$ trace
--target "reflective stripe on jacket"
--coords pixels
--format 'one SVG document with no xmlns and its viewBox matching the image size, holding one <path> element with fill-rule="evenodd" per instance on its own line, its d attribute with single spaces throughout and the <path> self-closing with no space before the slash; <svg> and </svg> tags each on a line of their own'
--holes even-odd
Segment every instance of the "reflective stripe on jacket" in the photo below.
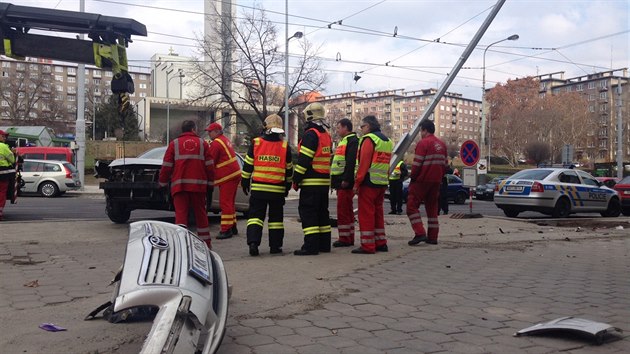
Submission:
<svg viewBox="0 0 630 354">
<path fill-rule="evenodd" d="M 391 140 L 386 137 L 380 132 L 375 132 L 369 133 L 361 137 L 361 140 L 359 144 L 359 152 L 357 156 L 361 156 L 360 150 L 361 146 L 365 139 L 370 139 L 374 144 L 374 151 L 372 155 L 371 163 L 366 177 L 363 181 L 376 187 L 383 187 L 388 185 L 389 163 L 391 159 L 391 155 L 393 148 L 393 144 Z M 357 166 L 359 166 L 359 161 L 357 160 Z"/>
<path fill-rule="evenodd" d="M 166 186 L 170 181 L 171 187 L 171 194 L 175 194 L 182 191 L 205 193 L 208 185 L 213 186 L 214 168 L 214 163 L 210 155 L 209 145 L 201 138 L 192 132 L 188 132 L 181 135 L 170 143 L 165 154 L 162 167 L 160 171 L 159 182 L 161 186 Z"/>
<path fill-rule="evenodd" d="M 260 138 L 253 139 L 253 164 L 254 168 L 251 177 L 252 181 L 251 188 L 252 191 L 260 191 L 284 194 L 286 190 L 285 181 L 286 183 L 286 175 L 287 163 L 286 159 L 287 151 L 287 141 L 268 141 Z"/>
<path fill-rule="evenodd" d="M 400 161 L 395 167 L 389 177 L 390 182 L 391 181 L 395 181 L 400 180 L 401 176 L 401 167 L 403 163 L 403 161 Z"/>
<path fill-rule="evenodd" d="M 226 182 L 240 177 L 241 173 L 241 169 L 237 159 L 236 154 L 230 141 L 222 133 L 209 144 L 210 149 L 210 153 L 214 161 L 215 166 L 214 179 L 214 185 L 220 185 Z"/>
<path fill-rule="evenodd" d="M 0 143 L 0 167 L 12 167 L 15 162 L 15 157 L 8 145 L 4 143 Z"/>
<path fill-rule="evenodd" d="M 332 150 L 332 141 L 330 135 L 325 130 L 321 131 L 312 127 L 305 131 L 305 136 L 298 146 L 299 157 L 298 158 L 298 163 L 295 167 L 295 173 L 294 177 L 300 186 L 311 186 L 324 187 L 328 188 L 330 184 L 330 162 Z M 307 146 L 303 144 L 305 137 L 310 134 L 315 134 L 317 141 L 317 146 Z M 301 158 L 302 155 L 306 158 Z"/>
<path fill-rule="evenodd" d="M 346 150 L 348 146 L 348 142 L 351 137 L 356 137 L 356 133 L 350 133 L 343 138 L 339 143 L 335 151 L 332 161 L 331 168 L 330 172 L 331 176 L 335 176 L 342 175 L 344 172 L 348 161 L 346 159 Z"/>
</svg>

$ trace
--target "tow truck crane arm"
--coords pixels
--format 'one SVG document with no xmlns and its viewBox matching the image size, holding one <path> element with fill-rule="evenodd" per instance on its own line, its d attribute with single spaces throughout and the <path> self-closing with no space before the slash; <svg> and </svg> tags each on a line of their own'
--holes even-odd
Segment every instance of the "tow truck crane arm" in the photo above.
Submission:
<svg viewBox="0 0 630 354">
<path fill-rule="evenodd" d="M 113 76 L 111 87 L 112 92 L 118 96 L 119 111 L 122 115 L 129 106 L 129 94 L 134 93 L 133 81 L 128 72 L 126 49 L 131 41 L 131 35 L 147 36 L 146 26 L 131 19 L 80 12 L 21 6 L 0 2 L 0 37 L 2 41 L 0 48 L 0 54 L 22 60 L 27 56 L 94 65 L 98 67 L 112 70 Z M 87 34 L 92 41 L 28 33 L 33 30 Z"/>
</svg>

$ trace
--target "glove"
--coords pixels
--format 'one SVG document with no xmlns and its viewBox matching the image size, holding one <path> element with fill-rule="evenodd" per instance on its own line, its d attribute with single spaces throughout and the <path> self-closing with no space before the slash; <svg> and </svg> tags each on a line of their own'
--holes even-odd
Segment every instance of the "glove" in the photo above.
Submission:
<svg viewBox="0 0 630 354">
<path fill-rule="evenodd" d="M 247 196 L 249 193 L 249 187 L 244 185 L 242 187 L 243 193 Z"/>
</svg>

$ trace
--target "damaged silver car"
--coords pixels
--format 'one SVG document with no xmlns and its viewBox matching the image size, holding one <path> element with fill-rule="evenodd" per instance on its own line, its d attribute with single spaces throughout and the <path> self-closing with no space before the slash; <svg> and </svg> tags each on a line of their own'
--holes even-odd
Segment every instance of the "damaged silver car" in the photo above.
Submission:
<svg viewBox="0 0 630 354">
<path fill-rule="evenodd" d="M 153 318 L 153 324 L 140 353 L 216 353 L 225 334 L 229 299 L 227 276 L 222 259 L 218 254 L 208 249 L 205 243 L 193 233 L 183 227 L 159 221 L 138 221 L 130 224 L 128 242 L 123 267 L 114 280 L 115 288 L 111 301 L 90 313 L 86 319 L 93 319 L 100 311 L 104 310 L 104 317 L 113 323 L 124 321 Z"/>
</svg>

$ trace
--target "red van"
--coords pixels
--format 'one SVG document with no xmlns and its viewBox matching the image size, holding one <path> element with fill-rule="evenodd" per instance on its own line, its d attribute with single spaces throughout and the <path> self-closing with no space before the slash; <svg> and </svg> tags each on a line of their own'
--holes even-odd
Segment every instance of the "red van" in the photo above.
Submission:
<svg viewBox="0 0 630 354">
<path fill-rule="evenodd" d="M 16 148 L 17 154 L 25 159 L 46 160 L 53 160 L 66 161 L 74 164 L 74 156 L 73 152 L 70 148 L 64 147 L 49 147 L 35 146 L 33 147 L 20 147 Z"/>
</svg>

